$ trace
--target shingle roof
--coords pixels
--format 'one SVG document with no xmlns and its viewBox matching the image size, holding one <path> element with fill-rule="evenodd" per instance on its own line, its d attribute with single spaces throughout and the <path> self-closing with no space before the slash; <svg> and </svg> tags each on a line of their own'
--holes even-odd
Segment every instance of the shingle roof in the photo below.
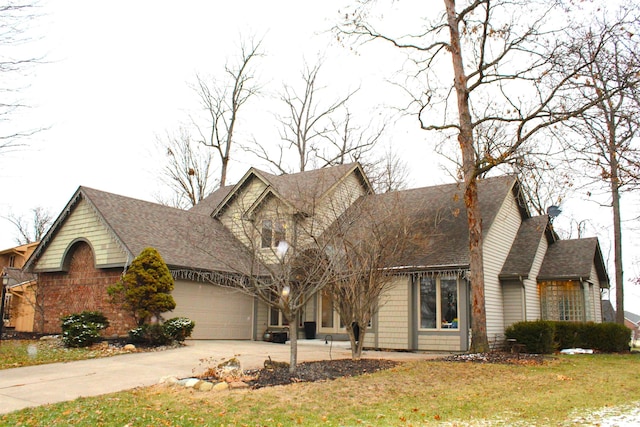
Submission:
<svg viewBox="0 0 640 427">
<path fill-rule="evenodd" d="M 540 242 L 547 229 L 549 222 L 549 218 L 547 214 L 526 219 L 522 223 L 508 256 L 499 275 L 500 279 L 517 278 L 528 278 Z"/>
<path fill-rule="evenodd" d="M 225 271 L 246 271 L 248 259 L 243 246 L 220 222 L 207 215 L 165 206 L 158 204 L 131 198 L 86 187 L 80 187 L 61 216 L 51 228 L 34 254 L 36 258 L 61 226 L 73 207 L 80 199 L 84 199 L 94 207 L 101 219 L 132 258 L 138 255 L 145 247 L 153 247 L 158 250 L 166 263 L 171 267 L 182 267 L 194 269 Z M 29 265 L 34 262 L 30 258 Z"/>
<path fill-rule="evenodd" d="M 352 172 L 355 171 L 369 191 L 371 186 L 358 163 L 350 163 L 291 174 L 275 175 L 252 167 L 245 175 L 222 200 L 214 211 L 214 215 L 219 213 L 241 188 L 249 182 L 252 178 L 256 177 L 264 182 L 272 194 L 294 207 L 299 212 L 309 214 L 313 211 L 315 204 L 333 187 Z"/>
<path fill-rule="evenodd" d="M 417 251 L 413 246 L 397 263 L 402 265 L 390 266 L 411 269 L 466 268 L 469 263 L 468 226 L 463 199 L 463 186 L 458 184 L 443 185 L 365 196 L 366 209 L 376 211 L 385 216 L 390 207 L 409 216 L 407 223 L 414 235 L 424 235 L 428 241 Z M 516 183 L 515 177 L 509 176 L 481 179 L 478 184 L 479 200 L 484 232 L 488 231 L 509 192 L 513 190 Z M 359 216 L 355 208 L 348 211 L 345 215 Z"/>
<path fill-rule="evenodd" d="M 203 214 L 207 215 L 211 215 L 222 201 L 229 193 L 234 187 L 233 185 L 221 187 L 214 191 L 197 204 L 188 210 L 191 212 Z"/>
<path fill-rule="evenodd" d="M 587 280 L 591 274 L 591 269 L 594 263 L 602 286 L 608 286 L 608 278 L 597 238 L 587 238 L 567 240 L 559 240 L 550 245 L 547 251 L 538 276 L 538 280 Z"/>
</svg>

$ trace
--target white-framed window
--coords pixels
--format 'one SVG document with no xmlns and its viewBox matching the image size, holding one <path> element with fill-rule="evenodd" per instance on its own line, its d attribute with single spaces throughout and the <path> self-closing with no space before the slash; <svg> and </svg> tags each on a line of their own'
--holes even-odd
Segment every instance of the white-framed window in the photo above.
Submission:
<svg viewBox="0 0 640 427">
<path fill-rule="evenodd" d="M 541 289 L 541 310 L 542 318 L 546 320 L 567 321 L 582 321 L 586 320 L 585 305 L 585 293 L 580 283 L 576 281 L 552 281 L 539 284 Z"/>
<path fill-rule="evenodd" d="M 418 301 L 419 307 L 419 329 L 459 329 L 459 324 L 458 313 L 459 289 L 458 278 L 451 277 L 421 276 L 419 280 L 419 296 Z"/>
<path fill-rule="evenodd" d="M 284 220 L 266 219 L 262 221 L 261 238 L 261 248 L 276 248 L 280 242 L 286 240 L 286 224 Z"/>
</svg>

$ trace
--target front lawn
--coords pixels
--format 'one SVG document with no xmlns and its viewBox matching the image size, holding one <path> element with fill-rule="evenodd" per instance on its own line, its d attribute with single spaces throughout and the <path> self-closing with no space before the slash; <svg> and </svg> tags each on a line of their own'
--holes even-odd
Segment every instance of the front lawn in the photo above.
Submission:
<svg viewBox="0 0 640 427">
<path fill-rule="evenodd" d="M 62 345 L 60 340 L 2 340 L 0 343 L 0 369 L 6 369 L 26 366 L 60 362 L 65 362 L 109 356 L 117 354 L 126 353 L 126 351 L 120 348 L 100 344 L 87 348 L 67 348 Z"/>
<path fill-rule="evenodd" d="M 407 363 L 376 373 L 324 382 L 302 383 L 238 392 L 198 392 L 180 387 L 157 386 L 14 412 L 0 417 L 0 425 L 41 426 L 48 425 L 119 426 L 199 426 L 203 425 L 246 426 L 280 426 L 298 425 L 321 426 L 518 425 L 535 426 L 580 425 L 579 415 L 605 407 L 617 406 L 636 402 L 640 393 L 640 356 L 635 354 L 622 355 L 593 355 L 561 356 L 551 359 L 543 365 L 512 365 L 460 362 L 431 361 Z"/>
</svg>

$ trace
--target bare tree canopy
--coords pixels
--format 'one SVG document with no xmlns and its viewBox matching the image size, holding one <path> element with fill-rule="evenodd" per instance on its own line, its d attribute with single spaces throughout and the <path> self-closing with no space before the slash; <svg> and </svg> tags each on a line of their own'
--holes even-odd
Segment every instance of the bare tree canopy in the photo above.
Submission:
<svg viewBox="0 0 640 427">
<path fill-rule="evenodd" d="M 19 245 L 37 242 L 41 240 L 48 230 L 55 218 L 53 216 L 49 211 L 42 207 L 36 207 L 31 210 L 31 218 L 24 215 L 18 215 L 10 213 L 6 219 L 14 225 L 18 233 L 16 241 Z"/>
<path fill-rule="evenodd" d="M 157 138 L 157 144 L 160 150 L 167 156 L 167 160 L 162 170 L 161 180 L 170 189 L 173 199 L 168 200 L 158 197 L 160 203 L 174 207 L 186 209 L 194 206 L 210 193 L 214 186 L 210 181 L 211 169 L 213 158 L 211 150 L 194 141 L 186 128 L 180 128 L 177 135 L 168 134 L 163 138 Z"/>
<path fill-rule="evenodd" d="M 2 76 L 2 82 L 0 86 L 0 91 L 3 95 L 3 99 L 0 105 L 0 153 L 13 150 L 24 145 L 24 138 L 32 135 L 42 129 L 40 128 L 17 130 L 12 120 L 17 111 L 29 108 L 20 98 L 20 93 L 26 85 L 19 81 L 31 68 L 39 62 L 42 58 L 26 57 L 22 49 L 31 39 L 28 34 L 30 26 L 37 17 L 38 6 L 36 1 L 8 1 L 0 6 L 0 72 Z"/>
<path fill-rule="evenodd" d="M 584 71 L 581 79 L 575 81 L 575 92 L 587 100 L 600 99 L 593 108 L 566 123 L 573 137 L 567 148 L 575 160 L 574 165 L 578 175 L 597 191 L 602 190 L 606 184 L 612 212 L 616 298 L 616 322 L 624 325 L 624 285 L 622 239 L 621 195 L 624 190 L 637 189 L 640 185 L 640 146 L 637 138 L 640 124 L 640 98 L 638 94 L 640 83 L 640 39 L 637 35 L 640 28 L 640 8 L 632 5 L 619 9 L 613 18 L 604 17 L 575 36 L 581 43 L 582 56 L 601 58 L 591 63 Z"/>
<path fill-rule="evenodd" d="M 207 117 L 205 125 L 193 119 L 199 137 L 198 142 L 214 149 L 220 162 L 220 186 L 226 185 L 228 169 L 235 141 L 235 134 L 242 108 L 253 96 L 259 93 L 260 86 L 255 77 L 255 60 L 261 56 L 261 41 L 248 43 L 242 42 L 240 49 L 240 54 L 236 64 L 226 63 L 224 76 L 220 78 L 206 78 L 200 74 L 196 74 L 196 81 L 193 88 Z"/>
<path fill-rule="evenodd" d="M 565 22 L 560 22 L 554 17 L 566 15 L 561 2 L 509 0 L 479 0 L 457 3 L 453 0 L 444 0 L 440 12 L 430 3 L 428 10 L 416 12 L 415 28 L 407 21 L 401 30 L 384 29 L 385 20 L 376 20 L 373 12 L 384 2 L 364 1 L 360 7 L 349 13 L 339 31 L 355 40 L 368 41 L 382 40 L 407 53 L 405 92 L 412 96 L 412 104 L 422 129 L 444 133 L 457 142 L 459 150 L 459 176 L 464 183 L 469 233 L 470 271 L 472 310 L 472 351 L 488 351 L 484 289 L 482 223 L 478 204 L 477 179 L 495 167 L 516 162 L 531 149 L 548 129 L 595 106 L 599 100 L 568 96 L 573 90 L 572 82 L 580 77 L 597 58 L 581 56 Z"/>
<path fill-rule="evenodd" d="M 365 157 L 370 154 L 383 134 L 385 125 L 377 126 L 372 123 L 365 127 L 358 125 L 348 107 L 348 103 L 358 90 L 351 91 L 342 96 L 329 100 L 323 97 L 327 88 L 321 84 L 321 72 L 323 63 L 321 59 L 314 65 L 305 64 L 301 76 L 301 85 L 297 88 L 289 83 L 285 83 L 279 97 L 286 112 L 276 117 L 280 125 L 280 137 L 282 141 L 274 147 L 263 141 L 255 141 L 245 149 L 266 163 L 277 173 L 291 173 L 341 164 L 356 162 L 367 163 Z"/>
</svg>

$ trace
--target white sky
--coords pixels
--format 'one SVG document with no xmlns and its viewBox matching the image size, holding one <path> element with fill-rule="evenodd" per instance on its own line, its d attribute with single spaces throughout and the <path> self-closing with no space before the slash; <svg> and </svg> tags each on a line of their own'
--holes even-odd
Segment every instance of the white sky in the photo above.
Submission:
<svg viewBox="0 0 640 427">
<path fill-rule="evenodd" d="M 15 118 L 30 127 L 52 127 L 30 139 L 26 149 L 0 156 L 0 176 L 3 192 L 0 202 L 0 217 L 10 214 L 27 215 L 32 207 L 41 206 L 58 215 L 79 185 L 152 201 L 163 188 L 156 178 L 163 159 L 155 153 L 155 137 L 174 130 L 197 110 L 195 94 L 188 85 L 194 82 L 196 72 L 205 75 L 220 74 L 225 63 L 237 54 L 241 36 L 263 38 L 264 57 L 257 62 L 266 95 L 250 107 L 244 117 L 242 139 L 255 138 L 267 144 L 279 144 L 277 125 L 271 113 L 275 102 L 268 97 L 280 89 L 283 81 L 296 85 L 305 60 L 313 65 L 320 53 L 325 59 L 323 70 L 326 86 L 338 94 L 360 87 L 353 112 L 365 121 L 378 113 L 381 105 L 397 105 L 397 90 L 385 82 L 401 65 L 402 57 L 391 48 L 378 44 L 370 44 L 355 51 L 336 43 L 335 36 L 326 32 L 340 17 L 344 1 L 254 0 L 223 2 L 201 0 L 180 2 L 158 1 L 121 1 L 42 0 L 43 16 L 37 20 L 37 31 L 43 37 L 33 48 L 39 54 L 45 53 L 47 63 L 37 66 L 30 77 L 30 87 L 24 94 L 26 103 L 33 106 L 28 113 Z M 433 136 L 419 130 L 417 120 L 407 117 L 394 124 L 385 141 L 393 146 L 410 168 L 412 187 L 452 181 L 438 167 L 440 160 L 432 151 Z M 610 236 L 601 224 L 607 224 L 609 214 L 583 202 L 580 197 L 573 197 L 563 204 L 563 214 L 557 221 L 558 228 L 573 218 L 579 220 L 596 216 L 600 223 L 590 233 L 598 231 L 605 258 L 612 259 L 609 247 Z M 628 233 L 625 272 L 627 279 L 638 275 L 635 233 Z M 0 218 L 0 249 L 15 246 L 16 229 L 7 221 Z M 231 165 L 229 182 L 233 183 L 251 166 L 263 166 L 243 156 Z M 640 312 L 640 288 L 627 284 L 627 310 Z M 398 8 L 410 8 L 412 2 L 424 6 L 423 2 L 413 0 L 394 3 Z"/>
</svg>

